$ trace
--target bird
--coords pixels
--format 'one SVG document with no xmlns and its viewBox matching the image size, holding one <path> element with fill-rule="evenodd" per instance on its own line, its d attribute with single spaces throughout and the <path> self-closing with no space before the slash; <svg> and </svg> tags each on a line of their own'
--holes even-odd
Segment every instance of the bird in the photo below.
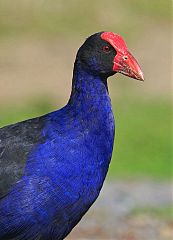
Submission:
<svg viewBox="0 0 173 240">
<path fill-rule="evenodd" d="M 32 119 L 9 125 L 0 128 L 0 239 L 25 240 L 62 240 L 68 235 L 81 219 L 98 197 L 108 171 L 113 149 L 115 132 L 115 128 L 114 117 L 108 88 L 107 79 L 117 73 L 121 73 L 131 78 L 142 81 L 145 79 L 140 66 L 137 61 L 129 51 L 123 37 L 113 32 L 103 31 L 95 33 L 87 38 L 77 52 L 73 71 L 71 95 L 66 105 L 60 109 Z"/>
</svg>

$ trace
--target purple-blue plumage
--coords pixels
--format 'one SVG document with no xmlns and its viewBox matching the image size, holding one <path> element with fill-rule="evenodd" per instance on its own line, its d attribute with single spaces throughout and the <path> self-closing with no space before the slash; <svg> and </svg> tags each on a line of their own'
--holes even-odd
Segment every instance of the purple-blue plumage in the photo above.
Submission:
<svg viewBox="0 0 173 240">
<path fill-rule="evenodd" d="M 113 60 L 117 53 L 115 49 L 108 43 L 100 37 L 102 32 L 89 37 L 79 50 L 75 62 L 73 75 L 72 90 L 69 102 L 65 107 L 59 110 L 38 118 L 26 121 L 0 129 L 0 197 L 2 198 L 0 202 L 0 239 L 27 240 L 48 240 L 52 239 L 61 240 L 68 234 L 79 221 L 95 200 L 97 199 L 107 173 L 112 154 L 114 138 L 114 119 L 107 84 L 107 77 L 113 75 Z M 105 52 L 105 44 L 110 50 Z"/>
<path fill-rule="evenodd" d="M 22 235 L 25 229 L 27 238 L 33 239 L 28 234 L 32 231 L 40 235 L 52 236 L 52 239 L 62 239 L 81 218 L 98 196 L 107 172 L 112 152 L 114 133 L 114 124 L 110 101 L 107 90 L 106 83 L 107 82 L 81 71 L 75 77 L 75 81 L 82 80 L 82 92 L 75 90 L 67 106 L 60 110 L 49 114 L 44 117 L 45 124 L 41 133 L 45 140 L 42 144 L 38 144 L 34 150 L 28 155 L 23 177 L 20 180 L 12 189 L 11 193 L 1 201 L 0 208 L 4 213 L 2 219 L 4 224 L 7 213 L 11 214 L 13 221 L 9 224 L 13 234 L 17 230 L 19 235 L 20 230 L 15 228 L 16 222 L 20 222 L 25 226 L 21 229 Z M 93 84 L 88 84 L 89 80 Z M 29 225 L 29 228 L 25 227 Z"/>
</svg>

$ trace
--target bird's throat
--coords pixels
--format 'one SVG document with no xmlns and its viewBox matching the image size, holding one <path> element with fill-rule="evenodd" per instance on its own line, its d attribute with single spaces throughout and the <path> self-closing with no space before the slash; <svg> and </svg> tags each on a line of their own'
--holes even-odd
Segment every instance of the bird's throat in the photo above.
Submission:
<svg viewBox="0 0 173 240">
<path fill-rule="evenodd" d="M 95 75 L 82 67 L 82 64 L 75 62 L 73 74 L 72 87 L 71 95 L 70 97 L 69 104 L 73 105 L 74 106 L 78 106 L 81 102 L 84 104 L 95 105 L 99 104 L 104 104 L 108 101 L 109 103 L 110 101 L 107 84 L 107 78 L 102 76 L 96 75 Z"/>
</svg>

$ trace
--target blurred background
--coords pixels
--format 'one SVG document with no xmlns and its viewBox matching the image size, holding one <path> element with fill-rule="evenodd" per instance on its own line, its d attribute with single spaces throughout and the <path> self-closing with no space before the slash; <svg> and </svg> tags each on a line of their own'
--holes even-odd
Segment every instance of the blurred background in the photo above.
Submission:
<svg viewBox="0 0 173 240">
<path fill-rule="evenodd" d="M 77 50 L 87 36 L 100 31 L 113 31 L 122 35 L 126 41 L 130 50 L 140 63 L 145 76 L 145 82 L 139 82 L 118 74 L 109 79 L 109 88 L 116 120 L 116 138 L 113 156 L 107 180 L 98 200 L 67 239 L 87 239 L 147 240 L 164 240 L 171 239 L 173 226 L 171 201 L 172 155 L 172 146 L 171 135 L 172 129 L 171 74 L 171 1 L 167 0 L 123 0 L 94 0 L 81 1 L 77 0 L 66 1 L 60 0 L 18 0 L 14 1 L 6 0 L 0 0 L 0 127 L 19 121 L 37 116 L 52 111 L 65 105 L 69 98 L 73 65 Z"/>
</svg>

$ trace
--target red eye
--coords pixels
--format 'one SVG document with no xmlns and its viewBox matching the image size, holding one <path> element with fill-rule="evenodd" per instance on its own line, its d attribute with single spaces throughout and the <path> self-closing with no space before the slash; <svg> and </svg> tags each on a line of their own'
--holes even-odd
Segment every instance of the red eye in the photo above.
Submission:
<svg viewBox="0 0 173 240">
<path fill-rule="evenodd" d="M 102 48 L 102 49 L 105 53 L 109 53 L 110 51 L 110 47 L 108 45 L 104 45 Z"/>
</svg>

